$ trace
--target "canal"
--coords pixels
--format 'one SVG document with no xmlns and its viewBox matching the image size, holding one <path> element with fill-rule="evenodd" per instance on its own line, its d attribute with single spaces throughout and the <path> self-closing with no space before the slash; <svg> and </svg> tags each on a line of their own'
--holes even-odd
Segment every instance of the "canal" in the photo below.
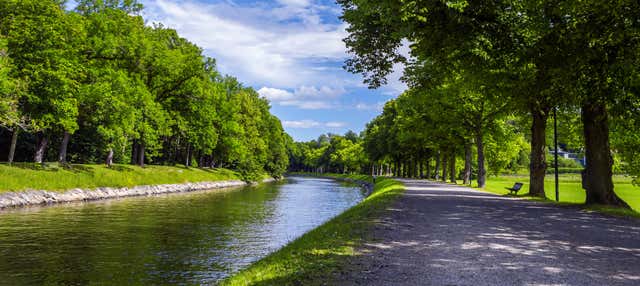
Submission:
<svg viewBox="0 0 640 286">
<path fill-rule="evenodd" d="M 263 257 L 361 201 L 365 195 L 361 188 L 327 179 L 292 177 L 285 181 L 233 189 L 147 197 L 139 197 L 105 201 L 0 211 L 0 285 L 69 285 L 102 284 L 119 285 L 212 284 Z"/>
</svg>

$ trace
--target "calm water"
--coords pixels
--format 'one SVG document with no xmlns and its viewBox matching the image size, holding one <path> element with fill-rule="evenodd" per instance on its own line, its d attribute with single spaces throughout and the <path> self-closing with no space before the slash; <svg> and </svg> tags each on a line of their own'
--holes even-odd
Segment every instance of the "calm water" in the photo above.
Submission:
<svg viewBox="0 0 640 286">
<path fill-rule="evenodd" d="M 54 285 L 103 284 L 119 285 L 132 284 L 211 284 L 261 258 L 338 214 L 364 198 L 360 188 L 324 179 L 290 178 L 285 182 L 231 190 L 135 198 L 0 212 L 0 285 L 45 284 Z"/>
</svg>

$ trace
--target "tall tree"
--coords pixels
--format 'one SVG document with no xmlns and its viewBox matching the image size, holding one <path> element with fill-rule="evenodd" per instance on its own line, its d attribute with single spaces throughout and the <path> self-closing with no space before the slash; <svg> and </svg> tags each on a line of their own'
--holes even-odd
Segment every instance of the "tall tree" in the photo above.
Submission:
<svg viewBox="0 0 640 286">
<path fill-rule="evenodd" d="M 0 126 L 12 131 L 12 137 L 8 157 L 8 162 L 13 163 L 19 130 L 27 128 L 27 123 L 21 114 L 19 104 L 22 88 L 23 90 L 23 81 L 17 79 L 12 76 L 13 71 L 13 67 L 7 51 L 6 39 L 0 36 Z"/>
<path fill-rule="evenodd" d="M 35 161 L 39 163 L 43 162 L 49 135 L 56 129 L 61 130 L 65 135 L 73 133 L 77 128 L 78 103 L 77 96 L 78 81 L 82 75 L 82 69 L 79 64 L 78 47 L 83 38 L 83 27 L 79 18 L 72 14 L 68 14 L 56 3 L 52 1 L 28 1 L 6 1 L 2 14 L 4 33 L 8 41 L 9 55 L 15 64 L 18 78 L 28 78 L 28 84 L 24 102 L 24 115 L 30 118 L 34 127 L 39 133 L 40 138 L 34 157 Z M 61 145 L 61 150 L 67 147 Z"/>
</svg>

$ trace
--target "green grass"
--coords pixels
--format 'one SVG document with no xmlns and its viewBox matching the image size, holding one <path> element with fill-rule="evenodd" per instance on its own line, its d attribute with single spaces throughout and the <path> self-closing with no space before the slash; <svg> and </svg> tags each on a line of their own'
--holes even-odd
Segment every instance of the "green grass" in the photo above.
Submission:
<svg viewBox="0 0 640 286">
<path fill-rule="evenodd" d="M 290 243 L 278 251 L 253 264 L 248 268 L 223 281 L 220 285 L 328 285 L 333 276 L 347 261 L 349 257 L 356 255 L 355 247 L 359 245 L 367 238 L 372 221 L 384 208 L 401 195 L 404 189 L 401 183 L 393 180 L 381 178 L 377 180 L 373 193 L 359 204 Z M 371 182 L 371 177 L 362 175 L 334 175 L 334 177 L 348 178 Z"/>
<path fill-rule="evenodd" d="M 634 211 L 625 210 L 617 208 L 598 206 L 589 206 L 588 209 L 596 210 L 614 214 L 618 214 L 628 216 L 640 216 L 640 187 L 633 186 L 631 182 L 631 178 L 624 176 L 614 176 L 614 188 L 617 195 L 630 205 Z M 572 174 L 564 174 L 559 176 L 559 193 L 560 203 L 581 204 L 585 203 L 585 192 L 581 186 L 581 179 L 580 175 Z M 489 177 L 484 190 L 501 195 L 505 195 L 510 192 L 505 187 L 512 187 L 515 182 L 522 182 L 524 185 L 519 193 L 524 195 L 525 197 L 529 190 L 529 176 L 502 176 L 498 177 Z M 555 185 L 553 176 L 548 176 L 545 180 L 545 187 L 546 197 L 550 200 L 555 200 Z"/>
<path fill-rule="evenodd" d="M 127 187 L 139 185 L 171 184 L 178 183 L 228 180 L 235 180 L 240 179 L 240 175 L 233 171 L 225 169 L 206 169 L 149 165 L 143 168 L 129 165 L 115 165 L 111 168 L 101 165 L 72 165 L 63 168 L 55 164 L 40 165 L 24 163 L 11 166 L 4 164 L 0 164 L 0 192 L 19 191 L 30 189 L 57 191 L 62 191 L 74 188 L 121 187 Z"/>
</svg>

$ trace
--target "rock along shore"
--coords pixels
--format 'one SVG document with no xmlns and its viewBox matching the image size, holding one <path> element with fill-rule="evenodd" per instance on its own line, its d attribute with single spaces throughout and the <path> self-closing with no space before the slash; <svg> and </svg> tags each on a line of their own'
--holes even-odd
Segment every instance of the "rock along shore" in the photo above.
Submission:
<svg viewBox="0 0 640 286">
<path fill-rule="evenodd" d="M 91 201 L 124 197 L 145 196 L 173 193 L 189 192 L 196 191 L 234 187 L 244 186 L 250 184 L 240 180 L 230 180 L 226 181 L 204 182 L 177 184 L 147 185 L 140 186 L 115 188 L 109 187 L 104 187 L 93 189 L 72 189 L 62 192 L 54 192 L 43 190 L 29 190 L 17 192 L 0 193 L 0 209 L 14 207 L 18 207 L 34 205 L 45 205 L 70 202 L 85 201 Z M 261 182 L 267 182 L 274 181 L 274 179 L 266 179 Z"/>
</svg>

